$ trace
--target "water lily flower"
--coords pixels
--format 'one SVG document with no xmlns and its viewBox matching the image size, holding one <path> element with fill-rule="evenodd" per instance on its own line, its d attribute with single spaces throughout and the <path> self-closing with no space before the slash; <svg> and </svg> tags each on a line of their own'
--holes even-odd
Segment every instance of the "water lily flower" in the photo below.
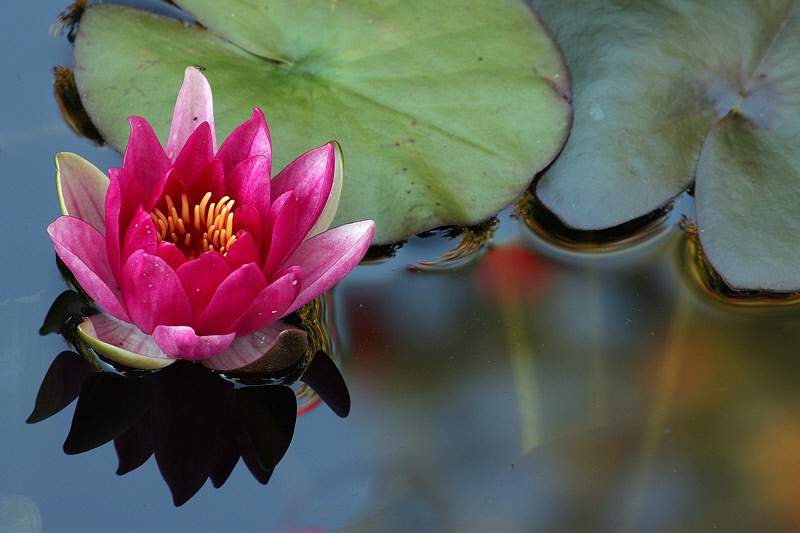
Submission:
<svg viewBox="0 0 800 533">
<path fill-rule="evenodd" d="M 196 360 L 213 369 L 224 371 L 249 368 L 263 359 L 278 338 L 292 331 L 279 319 L 306 304 L 341 280 L 364 257 L 374 233 L 374 221 L 359 221 L 328 229 L 337 208 L 342 180 L 342 159 L 338 144 L 332 142 L 303 154 L 271 179 L 272 148 L 266 121 L 258 108 L 217 147 L 210 85 L 204 75 L 194 66 L 186 69 L 165 148 L 161 145 L 149 123 L 141 117 L 130 117 L 131 132 L 121 168 L 112 168 L 107 175 L 76 154 L 62 153 L 56 157 L 58 193 L 63 215 L 47 227 L 57 253 L 102 312 L 84 319 L 77 332 L 96 352 L 131 367 L 147 369 L 164 367 L 177 359 Z"/>
</svg>

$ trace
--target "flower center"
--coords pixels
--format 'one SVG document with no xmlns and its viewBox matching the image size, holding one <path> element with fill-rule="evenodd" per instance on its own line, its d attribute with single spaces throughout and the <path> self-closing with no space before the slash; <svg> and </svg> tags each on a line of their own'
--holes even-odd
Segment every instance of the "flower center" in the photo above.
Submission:
<svg viewBox="0 0 800 533">
<path fill-rule="evenodd" d="M 217 203 L 210 202 L 212 192 L 207 192 L 198 204 L 193 204 L 185 193 L 181 193 L 180 206 L 176 205 L 169 195 L 164 196 L 168 212 L 164 213 L 156 207 L 150 214 L 157 230 L 159 242 L 173 242 L 189 259 L 193 259 L 207 251 L 216 251 L 225 255 L 236 239 L 233 229 L 234 215 L 232 211 L 235 201 L 227 196 L 222 197 Z"/>
</svg>

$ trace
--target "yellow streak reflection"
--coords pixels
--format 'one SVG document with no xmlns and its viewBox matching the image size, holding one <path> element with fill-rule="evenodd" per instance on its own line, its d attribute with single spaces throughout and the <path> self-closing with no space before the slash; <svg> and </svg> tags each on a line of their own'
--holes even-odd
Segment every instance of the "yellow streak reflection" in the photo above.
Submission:
<svg viewBox="0 0 800 533">
<path fill-rule="evenodd" d="M 625 530 L 634 532 L 641 505 L 644 500 L 657 454 L 664 435 L 664 431 L 682 360 L 682 356 L 685 350 L 691 315 L 691 300 L 685 290 L 681 290 L 676 303 L 676 307 L 665 344 L 664 355 L 652 404 L 645 426 L 640 454 L 637 459 L 624 518 L 626 523 Z"/>
<path fill-rule="evenodd" d="M 534 357 L 534 350 L 528 334 L 528 321 L 523 302 L 516 292 L 512 283 L 503 283 L 500 310 L 511 360 L 512 371 L 520 419 L 522 454 L 527 453 L 541 443 L 541 425 L 538 406 L 539 392 Z"/>
</svg>

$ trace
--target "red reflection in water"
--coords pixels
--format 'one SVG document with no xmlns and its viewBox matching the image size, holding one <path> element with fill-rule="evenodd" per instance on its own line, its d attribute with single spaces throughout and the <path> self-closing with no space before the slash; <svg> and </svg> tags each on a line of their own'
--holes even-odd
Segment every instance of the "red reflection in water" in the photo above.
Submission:
<svg viewBox="0 0 800 533">
<path fill-rule="evenodd" d="M 539 297 L 545 290 L 549 283 L 551 277 L 548 263 L 541 257 L 521 244 L 515 243 L 489 249 L 479 266 L 476 274 L 482 296 L 496 305 L 502 305 L 514 301 L 531 301 Z"/>
</svg>

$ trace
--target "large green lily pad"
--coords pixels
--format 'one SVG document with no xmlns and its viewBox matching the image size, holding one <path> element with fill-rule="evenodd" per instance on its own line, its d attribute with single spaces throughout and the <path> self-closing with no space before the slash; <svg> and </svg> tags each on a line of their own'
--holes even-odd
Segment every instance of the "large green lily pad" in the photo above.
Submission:
<svg viewBox="0 0 800 533">
<path fill-rule="evenodd" d="M 800 3 L 796 0 L 667 0 L 625 1 L 593 0 L 531 0 L 565 52 L 571 70 L 576 115 L 571 136 L 561 155 L 537 185 L 537 196 L 569 227 L 595 231 L 621 225 L 667 203 L 694 183 L 699 236 L 708 259 L 732 288 L 789 292 L 800 291 L 800 83 Z"/>
<path fill-rule="evenodd" d="M 370 218 L 377 221 L 376 244 L 394 242 L 429 228 L 445 224 L 474 224 L 498 212 L 524 191 L 536 173 L 553 159 L 565 141 L 571 120 L 569 77 L 561 54 L 535 14 L 521 0 L 418 0 L 401 2 L 384 0 L 336 0 L 232 1 L 184 0 L 174 2 L 203 25 L 195 27 L 139 10 L 113 5 L 90 5 L 82 17 L 75 41 L 75 76 L 82 100 L 95 125 L 114 148 L 124 150 L 128 135 L 127 116 L 135 113 L 148 119 L 164 141 L 184 67 L 202 65 L 214 92 L 218 137 L 223 138 L 257 106 L 265 112 L 274 142 L 275 168 L 280 169 L 303 152 L 336 138 L 345 153 L 345 184 L 335 224 Z"/>
</svg>

